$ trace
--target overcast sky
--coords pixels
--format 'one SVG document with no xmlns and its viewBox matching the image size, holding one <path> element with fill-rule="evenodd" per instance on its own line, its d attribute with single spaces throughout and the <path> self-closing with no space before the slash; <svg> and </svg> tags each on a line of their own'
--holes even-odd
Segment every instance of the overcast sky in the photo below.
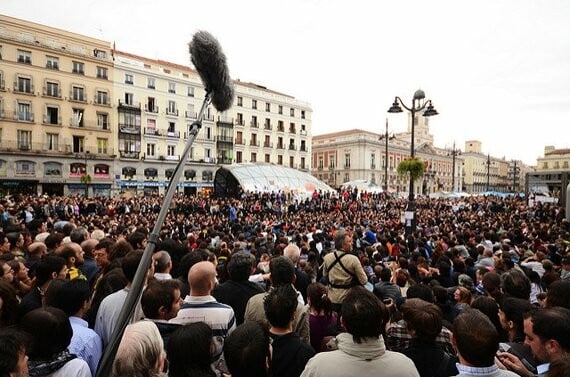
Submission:
<svg viewBox="0 0 570 377">
<path fill-rule="evenodd" d="M 391 132 L 405 131 L 407 117 L 403 114 L 387 115 L 387 110 L 397 94 L 409 105 L 415 89 L 422 88 L 440 114 L 429 121 L 436 146 L 451 148 L 453 141 L 462 148 L 466 140 L 481 140 L 484 152 L 500 158 L 515 159 L 534 165 L 547 144 L 566 149 L 570 144 L 570 0 L 533 1 L 529 0 L 430 1 L 308 0 L 178 0 L 0 0 L 0 13 L 91 36 L 116 43 L 117 49 L 148 57 L 189 65 L 187 44 L 196 30 L 207 30 L 217 37 L 227 56 L 232 78 L 257 83 L 310 103 L 313 109 L 312 128 L 313 135 L 355 128 L 384 133 L 385 120 L 388 115 Z"/>
</svg>

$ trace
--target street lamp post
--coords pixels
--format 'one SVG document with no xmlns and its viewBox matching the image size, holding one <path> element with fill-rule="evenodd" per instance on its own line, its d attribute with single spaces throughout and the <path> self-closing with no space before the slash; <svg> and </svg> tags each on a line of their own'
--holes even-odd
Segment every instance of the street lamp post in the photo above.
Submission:
<svg viewBox="0 0 570 377">
<path fill-rule="evenodd" d="M 490 189 L 490 164 L 491 166 L 490 154 L 488 154 L 488 157 L 486 162 L 487 168 L 487 184 L 486 191 L 488 192 Z"/>
<path fill-rule="evenodd" d="M 456 156 L 461 154 L 461 151 L 455 147 L 455 140 L 453 143 L 453 149 L 450 153 L 452 157 L 452 190 L 450 191 L 454 192 L 455 190 L 455 185 L 456 165 Z"/>
<path fill-rule="evenodd" d="M 403 112 L 401 106 L 411 113 L 411 143 L 410 150 L 411 158 L 415 158 L 415 137 L 414 133 L 415 123 L 415 114 L 422 111 L 425 117 L 436 115 L 439 113 L 434 108 L 431 100 L 424 101 L 425 99 L 425 94 L 423 90 L 417 90 L 414 94 L 412 102 L 412 106 L 409 107 L 404 104 L 400 97 L 396 96 L 394 102 L 388 111 L 390 113 L 399 113 Z M 405 215 L 405 230 L 408 235 L 415 231 L 416 227 L 414 191 L 414 181 L 411 175 L 410 175 L 408 204 Z"/>
<path fill-rule="evenodd" d="M 513 177 L 513 193 L 516 193 L 516 189 L 517 173 L 517 160 L 514 160 Z"/>
<path fill-rule="evenodd" d="M 395 139 L 395 135 L 389 135 L 388 130 L 388 120 L 386 117 L 386 127 L 385 134 L 381 135 L 380 134 L 379 141 L 384 140 L 385 140 L 385 151 L 384 172 L 384 190 L 387 195 L 388 189 L 388 141 L 391 140 Z"/>
<path fill-rule="evenodd" d="M 85 178 L 85 198 L 89 197 L 88 196 L 88 187 L 89 181 L 87 169 L 87 162 L 89 154 L 89 152 L 87 149 L 84 154 L 84 164 L 85 174 L 84 172 Z"/>
</svg>

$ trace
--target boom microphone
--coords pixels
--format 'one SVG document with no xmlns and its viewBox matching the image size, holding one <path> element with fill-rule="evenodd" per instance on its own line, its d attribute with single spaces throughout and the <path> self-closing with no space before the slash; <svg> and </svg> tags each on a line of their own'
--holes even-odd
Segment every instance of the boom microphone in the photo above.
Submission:
<svg viewBox="0 0 570 377">
<path fill-rule="evenodd" d="M 201 78 L 206 90 L 211 96 L 213 105 L 218 111 L 222 112 L 228 109 L 232 106 L 234 95 L 234 90 L 233 85 L 226 62 L 226 57 L 221 48 L 217 40 L 209 32 L 203 31 L 197 31 L 189 44 L 189 51 L 191 55 L 191 60 Z"/>
</svg>

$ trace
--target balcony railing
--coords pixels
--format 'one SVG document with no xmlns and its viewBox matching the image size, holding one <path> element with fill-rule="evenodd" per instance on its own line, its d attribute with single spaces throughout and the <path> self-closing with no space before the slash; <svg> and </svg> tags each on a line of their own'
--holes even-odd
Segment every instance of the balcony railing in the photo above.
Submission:
<svg viewBox="0 0 570 377">
<path fill-rule="evenodd" d="M 232 159 L 225 157 L 227 158 L 221 157 L 217 159 L 217 163 L 220 164 L 232 164 Z"/>
<path fill-rule="evenodd" d="M 169 138 L 180 138 L 180 131 L 166 131 L 166 136 Z"/>
<path fill-rule="evenodd" d="M 296 150 L 295 144 L 289 144 L 288 149 L 291 150 Z"/>
<path fill-rule="evenodd" d="M 151 106 L 150 106 L 147 104 L 145 104 L 144 108 L 145 112 L 152 113 L 158 113 L 159 111 L 159 107 L 157 105 Z"/>
<path fill-rule="evenodd" d="M 275 148 L 280 149 L 285 149 L 284 146 L 284 144 L 282 143 L 277 143 L 277 147 Z"/>
<path fill-rule="evenodd" d="M 305 152 L 307 151 L 307 149 L 305 145 L 301 145 L 300 147 L 300 151 Z"/>
<path fill-rule="evenodd" d="M 62 117 L 60 116 L 58 116 L 56 120 L 52 119 L 53 118 L 49 116 L 44 114 L 43 119 L 43 124 L 54 125 L 62 125 Z"/>
<path fill-rule="evenodd" d="M 56 88 L 48 89 L 47 87 L 43 87 L 43 91 L 42 92 L 43 96 L 45 96 L 55 98 L 61 98 L 61 89 L 57 87 Z"/>
<path fill-rule="evenodd" d="M 267 130 L 272 130 L 272 125 L 270 124 L 266 124 L 268 123 L 264 124 L 264 129 Z"/>
<path fill-rule="evenodd" d="M 245 139 L 240 138 L 236 138 L 235 140 L 235 144 L 238 145 L 245 145 Z"/>
<path fill-rule="evenodd" d="M 185 111 L 185 118 L 188 119 L 195 119 L 197 118 L 197 114 L 196 112 L 188 111 L 189 110 Z"/>
<path fill-rule="evenodd" d="M 159 130 L 155 128 L 150 127 L 146 127 L 144 130 L 144 134 L 146 135 L 155 136 L 161 136 L 161 134 Z"/>
<path fill-rule="evenodd" d="M 258 147 L 260 146 L 260 142 L 255 140 L 250 140 L 249 145 L 252 146 Z"/>
<path fill-rule="evenodd" d="M 138 159 L 140 154 L 140 151 L 136 151 L 132 152 L 133 151 L 122 151 L 121 149 L 120 153 L 120 157 L 123 158 Z"/>
<path fill-rule="evenodd" d="M 223 136 L 219 135 L 215 137 L 215 140 L 221 142 L 232 143 L 233 139 L 231 136 Z"/>
<path fill-rule="evenodd" d="M 13 91 L 17 93 L 33 94 L 34 92 L 34 85 L 32 84 L 27 85 L 25 84 L 21 84 L 17 82 L 14 82 Z"/>
<path fill-rule="evenodd" d="M 166 110 L 166 115 L 173 116 L 178 116 L 179 114 L 179 113 L 178 109 L 174 109 L 168 108 Z"/>
<path fill-rule="evenodd" d="M 119 99 L 118 101 L 119 103 L 119 108 L 123 108 L 136 109 L 140 110 L 141 108 L 141 103 L 139 102 L 126 103 L 126 102 Z"/>
<path fill-rule="evenodd" d="M 263 146 L 266 148 L 273 148 L 273 143 L 269 142 L 265 141 L 267 142 L 264 142 Z"/>
<path fill-rule="evenodd" d="M 251 121 L 250 123 L 250 127 L 255 128 L 259 128 L 259 123 L 254 121 Z"/>
<path fill-rule="evenodd" d="M 140 134 L 141 132 L 141 128 L 140 126 L 136 126 L 129 124 L 125 124 L 119 123 L 119 131 L 123 133 L 132 134 Z"/>
</svg>

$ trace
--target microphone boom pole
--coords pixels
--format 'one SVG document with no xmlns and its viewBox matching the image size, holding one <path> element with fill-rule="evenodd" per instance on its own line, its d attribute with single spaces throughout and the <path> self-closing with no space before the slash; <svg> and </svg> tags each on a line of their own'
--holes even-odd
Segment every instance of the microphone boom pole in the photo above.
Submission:
<svg viewBox="0 0 570 377">
<path fill-rule="evenodd" d="M 140 299 L 154 250 L 158 241 L 160 231 L 165 220 L 169 209 L 169 204 L 171 201 L 183 171 L 186 158 L 201 127 L 206 110 L 213 100 L 211 94 L 207 92 L 196 121 L 192 123 L 188 139 L 183 152 L 183 158 L 180 159 L 170 180 L 163 204 L 160 211 L 156 222 L 150 236 L 126 299 L 121 311 L 116 325 L 102 358 L 97 372 L 96 377 L 106 377 L 110 375 L 112 370 L 112 365 L 114 360 L 122 337 L 126 327 L 134 312 L 136 305 Z"/>
</svg>

